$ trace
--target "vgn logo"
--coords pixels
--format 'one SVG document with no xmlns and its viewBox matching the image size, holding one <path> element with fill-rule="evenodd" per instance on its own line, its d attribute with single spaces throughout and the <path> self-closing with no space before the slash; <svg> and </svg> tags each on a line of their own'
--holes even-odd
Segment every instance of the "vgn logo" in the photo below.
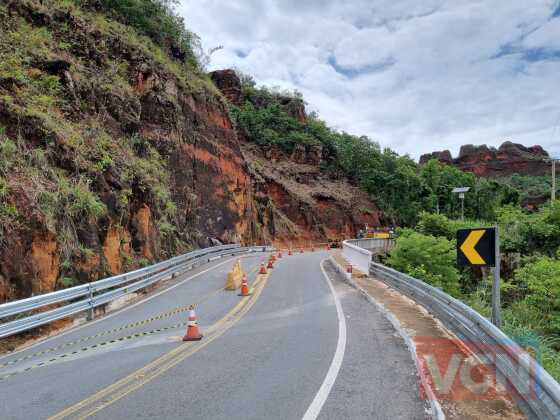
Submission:
<svg viewBox="0 0 560 420">
<path fill-rule="evenodd" d="M 535 383 L 535 359 L 538 359 L 538 340 L 531 338 L 515 339 L 521 346 L 513 348 L 507 348 L 501 345 L 493 347 L 481 342 L 469 342 L 456 339 L 425 337 L 416 337 L 415 341 L 419 366 L 423 375 L 431 385 L 437 399 L 452 401 L 497 400 L 528 400 L 537 398 L 537 387 Z M 511 385 L 516 383 L 516 389 Z"/>
</svg>

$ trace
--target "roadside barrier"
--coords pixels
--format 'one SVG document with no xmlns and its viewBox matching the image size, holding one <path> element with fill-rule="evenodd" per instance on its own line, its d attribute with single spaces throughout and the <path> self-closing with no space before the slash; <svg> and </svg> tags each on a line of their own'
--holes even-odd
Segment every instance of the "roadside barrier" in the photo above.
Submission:
<svg viewBox="0 0 560 420">
<path fill-rule="evenodd" d="M 469 344 L 477 354 L 482 354 L 490 360 L 494 360 L 495 371 L 511 388 L 518 406 L 531 418 L 548 419 L 560 419 L 560 384 L 527 352 L 486 318 L 461 301 L 452 297 L 441 290 L 415 278 L 378 263 L 371 262 L 368 272 L 374 277 L 426 308 L 462 341 Z M 345 250 L 349 244 L 350 253 L 355 256 L 354 249 L 358 241 L 344 241 Z M 386 249 L 392 245 L 391 239 L 375 239 L 375 241 L 386 241 L 386 244 L 378 243 L 380 247 Z M 511 361 L 516 361 L 515 367 Z"/>
<path fill-rule="evenodd" d="M 141 290 L 152 284 L 175 277 L 182 273 L 218 258 L 237 255 L 242 253 L 265 252 L 274 251 L 273 247 L 241 247 L 237 244 L 218 246 L 194 251 L 184 255 L 172 258 L 154 265 L 94 282 L 66 289 L 0 305 L 0 319 L 10 317 L 17 318 L 0 324 L 0 338 L 6 337 L 63 319 L 88 310 L 90 320 L 94 318 L 94 309 L 129 294 Z M 57 305 L 66 303 L 56 308 L 37 313 L 33 313 L 49 305 Z"/>
</svg>

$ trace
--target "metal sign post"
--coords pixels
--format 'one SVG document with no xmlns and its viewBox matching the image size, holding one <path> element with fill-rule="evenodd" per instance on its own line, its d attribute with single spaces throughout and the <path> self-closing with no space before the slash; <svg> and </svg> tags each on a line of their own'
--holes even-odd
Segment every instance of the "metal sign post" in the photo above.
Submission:
<svg viewBox="0 0 560 420">
<path fill-rule="evenodd" d="M 500 257 L 499 234 L 498 226 L 490 228 L 462 229 L 457 231 L 457 265 L 460 267 L 470 266 L 493 267 L 492 300 L 492 322 L 499 328 L 501 327 L 500 292 Z"/>
<path fill-rule="evenodd" d="M 492 298 L 492 322 L 496 327 L 501 328 L 502 324 L 501 313 L 501 303 L 500 280 L 500 265 L 501 263 L 500 254 L 499 229 L 497 225 L 495 228 L 495 265 L 493 268 Z"/>
</svg>

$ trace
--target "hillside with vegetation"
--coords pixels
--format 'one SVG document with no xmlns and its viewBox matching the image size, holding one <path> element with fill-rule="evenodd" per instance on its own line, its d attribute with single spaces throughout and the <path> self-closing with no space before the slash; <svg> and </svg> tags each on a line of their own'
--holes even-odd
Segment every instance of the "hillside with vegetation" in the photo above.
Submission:
<svg viewBox="0 0 560 420">
<path fill-rule="evenodd" d="M 302 95 L 256 85 L 252 77 L 227 70 L 206 74 L 207 56 L 168 0 L 16 0 L 0 2 L 0 175 L 0 302 L 66 287 L 136 268 L 199 247 L 228 242 L 294 245 L 332 241 L 354 236 L 362 226 L 401 226 L 397 246 L 386 262 L 465 300 L 486 315 L 489 311 L 490 274 L 480 270 L 457 270 L 455 263 L 455 230 L 461 227 L 499 225 L 502 231 L 505 330 L 514 337 L 535 337 L 540 340 L 544 366 L 559 377 L 560 283 L 560 206 L 547 203 L 530 211 L 521 206 L 528 198 L 545 194 L 548 179 L 511 174 L 508 178 L 484 178 L 431 158 L 420 164 L 367 138 L 331 129 L 316 113 L 307 113 Z M 465 199 L 465 222 L 459 222 L 460 202 L 451 190 L 459 185 L 471 188 Z"/>
<path fill-rule="evenodd" d="M 504 322 L 503 331 L 523 346 L 535 350 L 542 364 L 556 379 L 560 379 L 560 203 L 555 201 L 554 205 L 547 204 L 534 212 L 529 212 L 516 205 L 508 205 L 500 208 L 493 219 L 468 219 L 464 221 L 450 219 L 445 216 L 424 212 L 416 226 L 399 230 L 396 245 L 386 262 L 396 269 L 423 280 L 466 302 L 482 314 L 489 317 L 491 313 L 492 274 L 488 269 L 469 269 L 459 270 L 456 265 L 456 230 L 463 228 L 498 226 L 500 230 L 501 250 L 502 254 L 501 273 L 502 314 Z"/>
<path fill-rule="evenodd" d="M 221 243 L 277 243 L 337 241 L 353 234 L 364 224 L 381 224 L 379 210 L 369 196 L 343 176 L 330 177 L 305 154 L 293 156 L 294 160 L 303 159 L 294 177 L 292 156 L 283 154 L 274 165 L 254 150 L 236 125 L 231 105 L 204 70 L 209 56 L 202 51 L 198 37 L 186 29 L 183 21 L 174 11 L 172 0 L 12 0 L 0 2 L 0 177 L 0 302 L 75 285 L 132 269 L 196 248 Z M 290 178 L 276 172 L 283 168 L 290 173 Z"/>
</svg>

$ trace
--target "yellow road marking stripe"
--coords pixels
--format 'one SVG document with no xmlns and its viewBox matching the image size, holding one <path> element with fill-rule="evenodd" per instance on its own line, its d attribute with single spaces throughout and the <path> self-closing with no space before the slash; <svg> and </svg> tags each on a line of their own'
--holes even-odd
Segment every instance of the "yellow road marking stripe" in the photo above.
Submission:
<svg viewBox="0 0 560 420">
<path fill-rule="evenodd" d="M 113 329 L 100 332 L 94 335 L 84 337 L 68 342 L 19 358 L 0 364 L 0 368 L 6 367 L 52 352 L 97 338 L 124 330 L 148 324 L 158 320 L 170 317 L 179 313 L 186 312 L 192 307 L 196 307 L 208 300 L 216 294 L 225 289 L 219 288 L 203 298 L 203 299 L 190 305 L 176 308 L 171 311 L 161 313 L 149 318 L 124 325 Z M 48 365 L 44 361 L 27 368 L 24 371 Z M 0 381 L 9 378 L 21 372 L 13 372 L 0 377 Z M 58 358 L 66 357 L 71 354 L 75 354 L 75 352 L 55 356 Z M 79 350 L 84 351 L 97 347 L 92 345 Z M 258 270 L 258 266 L 249 271 L 249 276 Z M 138 333 L 124 338 L 131 339 L 142 333 Z M 104 345 L 108 342 L 104 342 L 99 345 Z M 170 329 L 176 326 L 166 328 Z"/>
<path fill-rule="evenodd" d="M 99 391 L 93 395 L 49 418 L 49 420 L 56 420 L 65 418 L 85 410 L 78 418 L 86 418 L 108 406 L 154 379 L 185 359 L 205 347 L 228 330 L 244 316 L 255 303 L 264 288 L 268 275 L 263 275 L 258 277 L 253 286 L 256 290 L 252 297 L 240 300 L 226 315 L 210 328 L 210 334 L 203 341 L 183 344 L 152 362 L 113 384 Z M 102 401 L 102 405 L 97 405 L 88 409 L 88 407 Z"/>
</svg>

